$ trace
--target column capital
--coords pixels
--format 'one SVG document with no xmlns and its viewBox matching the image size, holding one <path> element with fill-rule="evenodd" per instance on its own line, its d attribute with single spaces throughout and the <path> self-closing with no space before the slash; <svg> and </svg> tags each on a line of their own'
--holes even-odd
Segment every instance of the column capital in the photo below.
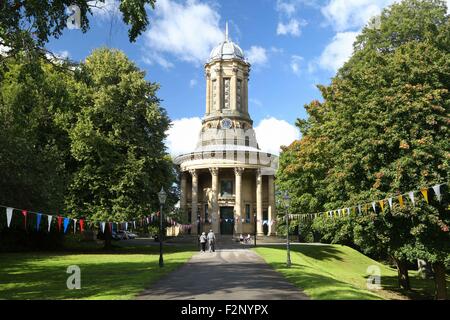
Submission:
<svg viewBox="0 0 450 320">
<path fill-rule="evenodd" d="M 193 178 L 194 176 L 196 178 L 198 175 L 197 170 L 195 169 L 189 169 L 189 171 Z"/>
<path fill-rule="evenodd" d="M 239 167 L 235 167 L 234 170 L 236 176 L 241 176 L 243 172 L 245 169 L 246 168 Z"/>
<path fill-rule="evenodd" d="M 261 168 L 260 168 L 256 169 L 257 178 L 258 177 L 260 177 L 262 173 L 262 172 Z"/>
<path fill-rule="evenodd" d="M 216 176 L 217 176 L 219 172 L 219 168 L 217 167 L 213 167 L 209 168 L 209 170 L 211 174 L 211 175 Z"/>
</svg>

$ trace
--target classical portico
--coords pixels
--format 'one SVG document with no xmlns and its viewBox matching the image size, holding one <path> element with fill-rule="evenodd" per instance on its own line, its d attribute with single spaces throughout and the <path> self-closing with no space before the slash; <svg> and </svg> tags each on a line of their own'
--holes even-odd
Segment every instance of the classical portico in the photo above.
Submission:
<svg viewBox="0 0 450 320">
<path fill-rule="evenodd" d="M 273 235 L 275 231 L 275 209 L 274 176 L 278 161 L 275 155 L 261 151 L 257 143 L 252 121 L 248 112 L 248 86 L 250 67 L 240 47 L 229 39 L 227 29 L 225 40 L 213 49 L 205 66 L 206 88 L 206 110 L 196 149 L 189 153 L 177 156 L 174 161 L 180 168 L 181 175 L 180 180 L 181 193 L 180 208 L 192 226 L 191 233 L 194 234 L 211 229 L 217 234 L 253 234 L 256 229 L 258 235 Z"/>
</svg>

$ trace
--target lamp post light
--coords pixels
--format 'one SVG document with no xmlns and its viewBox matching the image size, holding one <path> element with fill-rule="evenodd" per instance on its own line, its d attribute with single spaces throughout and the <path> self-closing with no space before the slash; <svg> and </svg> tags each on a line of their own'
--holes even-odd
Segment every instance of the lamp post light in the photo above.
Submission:
<svg viewBox="0 0 450 320">
<path fill-rule="evenodd" d="M 289 217 L 288 210 L 290 203 L 290 198 L 287 192 L 285 192 L 284 196 L 283 196 L 286 207 L 286 212 L 285 216 L 286 218 L 287 236 L 287 240 L 286 244 L 287 250 L 287 260 L 286 264 L 288 268 L 291 267 L 290 250 L 289 231 Z"/>
<path fill-rule="evenodd" d="M 160 217 L 159 235 L 160 249 L 159 266 L 162 267 L 164 266 L 163 257 L 162 239 L 163 219 L 163 207 L 165 203 L 167 198 L 167 195 L 162 186 L 160 193 L 159 191 L 158 195 L 160 206 L 160 214 L 159 219 Z"/>
</svg>

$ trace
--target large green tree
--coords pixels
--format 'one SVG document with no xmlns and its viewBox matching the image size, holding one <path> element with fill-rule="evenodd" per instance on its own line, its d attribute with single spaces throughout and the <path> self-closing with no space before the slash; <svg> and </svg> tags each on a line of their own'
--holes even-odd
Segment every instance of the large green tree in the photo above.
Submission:
<svg viewBox="0 0 450 320">
<path fill-rule="evenodd" d="M 175 178 L 170 158 L 166 153 L 164 144 L 165 134 L 170 122 L 164 109 L 160 107 L 156 92 L 159 86 L 144 79 L 145 74 L 120 51 L 105 48 L 94 51 L 80 67 L 79 82 L 80 90 L 86 93 L 86 100 L 81 102 L 76 122 L 68 128 L 71 144 L 71 154 L 76 161 L 66 200 L 69 209 L 75 214 L 83 214 L 94 220 L 101 221 L 126 221 L 138 216 L 147 215 L 154 209 L 158 208 L 157 192 L 163 187 L 169 191 Z"/>
<path fill-rule="evenodd" d="M 405 0 L 384 10 L 380 17 L 379 24 L 372 23 L 363 29 L 354 46 L 354 53 L 347 63 L 339 70 L 329 86 L 319 86 L 323 96 L 323 102 L 315 101 L 305 107 L 311 118 L 297 121 L 303 133 L 303 150 L 295 144 L 282 154 L 280 161 L 280 178 L 282 186 L 289 189 L 300 212 L 317 212 L 385 198 L 405 191 L 448 181 L 450 143 L 448 127 L 448 116 L 450 101 L 450 25 L 444 1 L 428 0 Z M 415 224 L 398 223 L 397 211 L 377 218 L 385 220 L 370 225 L 377 233 L 385 235 L 383 247 L 390 253 L 394 253 L 399 263 L 403 265 L 406 259 L 425 258 L 432 262 L 436 273 L 437 289 L 444 287 L 442 273 L 450 251 L 448 227 L 450 219 L 445 209 L 420 209 L 427 204 L 421 203 L 404 214 Z M 442 298 L 444 294 L 442 290 L 437 290 L 437 297 Z M 318 157 L 314 161 L 314 151 Z"/>
</svg>

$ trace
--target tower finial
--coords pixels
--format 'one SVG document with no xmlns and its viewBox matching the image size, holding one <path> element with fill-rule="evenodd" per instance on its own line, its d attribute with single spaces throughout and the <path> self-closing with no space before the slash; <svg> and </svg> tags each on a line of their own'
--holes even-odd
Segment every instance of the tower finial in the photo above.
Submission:
<svg viewBox="0 0 450 320">
<path fill-rule="evenodd" d="M 228 30 L 228 21 L 226 21 L 226 25 L 225 36 L 225 40 L 227 43 L 229 39 Z"/>
</svg>

